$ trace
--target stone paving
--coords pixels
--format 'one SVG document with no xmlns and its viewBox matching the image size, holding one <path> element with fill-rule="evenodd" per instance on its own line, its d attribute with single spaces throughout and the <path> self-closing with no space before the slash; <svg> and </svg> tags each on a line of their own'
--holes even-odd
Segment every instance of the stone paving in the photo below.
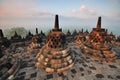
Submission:
<svg viewBox="0 0 120 80">
<path fill-rule="evenodd" d="M 74 45 L 70 47 L 73 49 L 74 49 L 76 57 L 76 61 L 74 66 L 69 70 L 62 73 L 50 74 L 40 71 L 34 66 L 35 62 L 35 60 L 32 56 L 31 58 L 33 58 L 29 61 L 31 61 L 30 63 L 32 64 L 28 64 L 28 62 L 25 62 L 24 67 L 22 66 L 21 68 L 16 75 L 14 79 L 15 80 L 120 80 L 120 59 L 118 59 L 114 62 L 110 63 L 103 62 L 92 60 L 87 56 L 86 56 L 82 53 L 80 53 L 79 48 L 80 47 L 75 47 Z"/>
</svg>

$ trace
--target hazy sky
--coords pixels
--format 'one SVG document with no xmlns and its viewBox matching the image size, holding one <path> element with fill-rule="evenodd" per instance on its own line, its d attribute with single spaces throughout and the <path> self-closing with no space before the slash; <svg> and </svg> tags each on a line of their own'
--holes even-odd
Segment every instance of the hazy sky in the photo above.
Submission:
<svg viewBox="0 0 120 80">
<path fill-rule="evenodd" d="M 34 27 L 40 27 L 40 29 L 43 29 L 52 28 L 54 24 L 54 16 L 55 14 L 59 14 L 60 22 L 60 27 L 67 29 L 69 28 L 73 28 L 73 26 L 76 28 L 80 27 L 91 28 L 95 27 L 95 24 L 96 26 L 98 16 L 102 16 L 102 26 L 109 29 L 109 27 L 111 31 L 114 31 L 119 28 L 120 31 L 120 0 L 0 0 L 0 28 L 4 28 L 3 29 L 10 27 L 10 28 L 13 27 L 22 26 L 29 29 L 29 28 L 31 29 Z"/>
</svg>

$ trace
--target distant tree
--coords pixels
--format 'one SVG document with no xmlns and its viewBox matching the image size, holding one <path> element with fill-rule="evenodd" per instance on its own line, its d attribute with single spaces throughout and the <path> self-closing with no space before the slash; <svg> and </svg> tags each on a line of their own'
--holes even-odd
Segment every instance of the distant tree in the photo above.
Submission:
<svg viewBox="0 0 120 80">
<path fill-rule="evenodd" d="M 16 33 L 15 32 L 16 30 L 17 34 L 23 36 L 21 37 L 25 37 L 27 33 L 27 30 L 23 27 L 14 27 L 16 28 L 6 29 L 5 31 L 5 35 L 9 40 L 11 37 L 12 36 Z"/>
</svg>

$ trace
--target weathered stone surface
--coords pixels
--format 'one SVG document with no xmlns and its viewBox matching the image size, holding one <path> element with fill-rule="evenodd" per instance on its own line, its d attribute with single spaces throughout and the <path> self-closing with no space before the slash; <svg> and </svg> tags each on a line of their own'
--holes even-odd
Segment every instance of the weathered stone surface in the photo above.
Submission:
<svg viewBox="0 0 120 80">
<path fill-rule="evenodd" d="M 62 29 L 59 29 L 58 15 L 56 15 L 55 20 L 55 25 L 53 30 L 48 34 L 47 39 L 47 44 L 44 46 L 42 48 L 40 53 L 38 53 L 37 60 L 38 58 L 38 62 L 36 64 L 37 68 L 46 71 L 44 72 L 53 73 L 57 73 L 62 72 L 71 68 L 74 64 L 75 59 L 74 58 L 74 54 L 72 50 L 68 48 L 67 49 L 66 41 L 64 33 L 62 33 Z"/>
<path fill-rule="evenodd" d="M 105 77 L 101 74 L 96 74 L 95 76 L 98 78 L 103 78 Z"/>
<path fill-rule="evenodd" d="M 116 78 L 119 79 L 120 79 L 120 75 L 117 75 Z"/>
<path fill-rule="evenodd" d="M 111 47 L 112 47 L 110 43 L 115 40 L 115 36 L 111 33 L 109 34 L 107 33 L 107 29 L 101 28 L 101 17 L 99 17 L 98 20 L 96 27 L 97 28 L 93 28 L 93 29 L 89 34 L 87 31 L 83 33 L 84 32 L 80 32 L 77 38 L 76 43 L 76 44 L 81 45 L 81 52 L 86 53 L 87 53 L 87 55 L 91 56 L 92 59 L 102 61 L 111 62 L 115 60 L 115 55 L 117 54 L 113 51 L 112 51 Z"/>
<path fill-rule="evenodd" d="M 114 65 L 109 65 L 110 68 L 118 68 Z"/>
</svg>

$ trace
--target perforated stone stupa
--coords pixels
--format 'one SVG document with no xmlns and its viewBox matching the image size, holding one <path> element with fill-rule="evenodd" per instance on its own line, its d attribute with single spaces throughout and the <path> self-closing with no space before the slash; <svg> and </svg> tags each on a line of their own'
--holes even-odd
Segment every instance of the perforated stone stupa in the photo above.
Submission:
<svg viewBox="0 0 120 80">
<path fill-rule="evenodd" d="M 82 40 L 82 37 L 81 39 L 81 43 L 84 47 L 85 51 L 84 49 L 84 53 L 88 53 L 90 55 L 92 56 L 90 57 L 96 60 L 99 60 L 109 62 L 111 62 L 115 60 L 115 56 L 116 54 L 112 49 L 112 42 L 113 38 L 112 39 L 108 33 L 107 34 L 107 29 L 103 28 L 101 28 L 101 17 L 99 17 L 98 20 L 96 28 L 93 28 L 93 29 L 87 37 L 88 37 L 87 39 L 85 35 L 86 40 Z M 115 36 L 111 36 L 113 37 Z"/>
<path fill-rule="evenodd" d="M 55 22 L 54 29 L 52 29 L 52 31 L 48 34 L 47 38 L 47 42 L 45 46 L 43 46 L 41 50 L 38 54 L 37 56 L 37 60 L 36 67 L 40 70 L 42 70 L 48 73 L 57 73 L 62 72 L 69 69 L 74 65 L 75 59 L 74 52 L 73 54 L 74 50 L 73 52 L 70 48 L 67 47 L 66 43 L 66 39 L 64 33 L 62 33 L 62 29 L 59 29 L 59 22 L 58 15 L 56 15 L 55 18 Z"/>
</svg>

